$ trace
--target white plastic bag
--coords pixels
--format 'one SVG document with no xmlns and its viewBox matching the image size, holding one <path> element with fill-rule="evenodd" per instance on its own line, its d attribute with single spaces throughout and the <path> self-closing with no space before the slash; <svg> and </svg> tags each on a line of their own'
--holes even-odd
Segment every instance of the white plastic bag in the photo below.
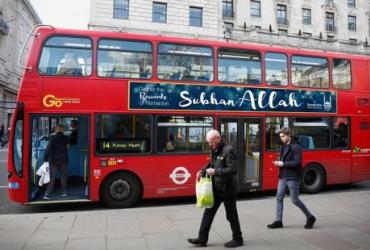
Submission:
<svg viewBox="0 0 370 250">
<path fill-rule="evenodd" d="M 196 207 L 201 208 L 209 208 L 213 207 L 214 201 L 213 191 L 212 186 L 212 181 L 211 176 L 207 175 L 205 176 L 207 177 L 202 177 L 200 171 L 197 175 L 196 188 L 196 196 L 197 200 Z"/>
<path fill-rule="evenodd" d="M 36 175 L 40 176 L 39 183 L 39 185 L 40 187 L 50 182 L 50 175 L 49 162 L 44 162 L 37 171 L 36 174 Z"/>
</svg>

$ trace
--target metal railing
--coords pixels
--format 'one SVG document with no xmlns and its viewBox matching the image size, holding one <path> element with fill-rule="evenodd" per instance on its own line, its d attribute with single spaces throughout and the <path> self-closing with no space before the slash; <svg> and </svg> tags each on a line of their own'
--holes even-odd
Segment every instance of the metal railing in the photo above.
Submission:
<svg viewBox="0 0 370 250">
<path fill-rule="evenodd" d="M 280 25 L 287 26 L 288 24 L 288 19 L 286 18 L 279 18 L 278 16 L 277 20 L 277 24 Z"/>
<path fill-rule="evenodd" d="M 245 29 L 237 29 L 228 29 L 229 36 L 227 40 L 233 41 L 259 43 L 257 44 L 277 45 L 293 47 L 305 48 L 310 49 L 317 49 L 327 51 L 338 51 L 347 53 L 362 54 L 370 55 L 370 45 L 366 42 L 357 42 L 355 43 L 348 40 L 340 40 L 335 38 L 331 38 L 327 39 L 322 37 L 314 36 L 310 37 L 302 35 L 294 34 L 280 34 L 276 32 L 267 30 L 259 30 L 251 28 Z"/>
<path fill-rule="evenodd" d="M 326 30 L 327 32 L 331 32 L 336 33 L 337 31 L 337 27 L 333 26 L 335 25 L 330 24 L 326 24 Z"/>
</svg>

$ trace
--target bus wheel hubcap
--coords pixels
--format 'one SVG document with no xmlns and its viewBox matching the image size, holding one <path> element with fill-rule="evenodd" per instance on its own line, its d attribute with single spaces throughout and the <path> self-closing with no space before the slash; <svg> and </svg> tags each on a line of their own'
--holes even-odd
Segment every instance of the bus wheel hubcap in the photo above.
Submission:
<svg viewBox="0 0 370 250">
<path fill-rule="evenodd" d="M 131 192 L 131 187 L 129 183 L 126 180 L 120 179 L 119 180 L 115 180 L 112 184 L 110 188 L 110 193 L 113 198 L 117 200 L 122 200 L 127 199 Z"/>
</svg>

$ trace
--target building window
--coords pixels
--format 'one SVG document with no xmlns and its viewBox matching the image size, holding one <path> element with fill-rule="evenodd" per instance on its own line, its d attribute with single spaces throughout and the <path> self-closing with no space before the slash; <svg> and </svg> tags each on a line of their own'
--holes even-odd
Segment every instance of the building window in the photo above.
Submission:
<svg viewBox="0 0 370 250">
<path fill-rule="evenodd" d="M 256 1 L 252 0 L 250 2 L 250 8 L 251 16 L 256 17 L 261 17 L 261 5 L 260 1 Z"/>
<path fill-rule="evenodd" d="M 356 31 L 356 16 L 348 16 L 348 30 Z"/>
<path fill-rule="evenodd" d="M 356 7 L 356 1 L 354 0 L 350 0 L 346 1 L 348 2 L 348 7 Z"/>
<path fill-rule="evenodd" d="M 152 21 L 156 23 L 166 23 L 167 15 L 167 4 L 165 3 L 153 2 L 153 6 Z"/>
<path fill-rule="evenodd" d="M 233 14 L 233 0 L 223 0 L 222 3 L 222 7 L 223 13 L 222 11 L 223 17 L 231 17 L 235 16 Z"/>
<path fill-rule="evenodd" d="M 302 9 L 302 14 L 303 24 L 307 24 L 310 25 L 311 23 L 311 9 Z"/>
<path fill-rule="evenodd" d="M 233 29 L 234 26 L 233 23 L 228 22 L 224 22 L 224 28 L 227 29 Z"/>
<path fill-rule="evenodd" d="M 280 25 L 288 25 L 287 13 L 287 9 L 286 5 L 277 5 L 277 23 Z"/>
<path fill-rule="evenodd" d="M 336 30 L 334 23 L 334 13 L 328 12 L 326 12 L 326 31 L 333 32 L 337 31 Z"/>
<path fill-rule="evenodd" d="M 118 19 L 128 19 L 129 15 L 129 0 L 114 0 L 114 7 L 113 18 Z"/>
<path fill-rule="evenodd" d="M 190 7 L 190 12 L 189 16 L 190 22 L 190 26 L 198 27 L 202 27 L 202 8 L 196 7 Z"/>
</svg>

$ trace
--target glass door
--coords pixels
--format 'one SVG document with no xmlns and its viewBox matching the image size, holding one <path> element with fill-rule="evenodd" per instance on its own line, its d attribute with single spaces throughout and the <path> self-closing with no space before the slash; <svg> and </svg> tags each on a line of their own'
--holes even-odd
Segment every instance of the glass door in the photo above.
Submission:
<svg viewBox="0 0 370 250">
<path fill-rule="evenodd" d="M 261 155 L 262 150 L 261 143 L 261 120 L 256 118 L 250 118 L 246 119 L 242 118 L 222 118 L 219 120 L 220 132 L 224 141 L 232 143 L 236 147 L 238 162 L 237 161 L 240 187 L 242 189 L 258 189 L 261 183 L 260 178 L 262 168 Z"/>
</svg>

